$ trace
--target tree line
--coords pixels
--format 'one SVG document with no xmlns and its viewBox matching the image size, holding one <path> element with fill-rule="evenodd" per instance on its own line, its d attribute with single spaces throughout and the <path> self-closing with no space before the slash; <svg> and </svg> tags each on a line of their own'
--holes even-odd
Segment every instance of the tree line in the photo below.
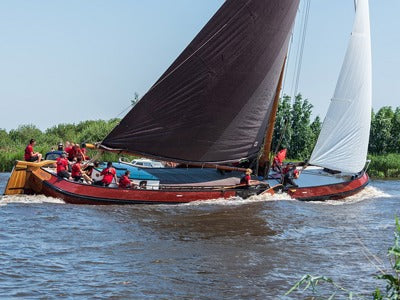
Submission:
<svg viewBox="0 0 400 300">
<path fill-rule="evenodd" d="M 316 116 L 312 121 L 311 118 L 313 105 L 307 99 L 303 99 L 299 93 L 292 102 L 290 96 L 284 96 L 279 103 L 276 119 L 272 146 L 272 150 L 275 151 L 284 148 L 288 148 L 288 158 L 303 160 L 309 158 L 318 138 L 322 124 L 320 117 Z M 393 109 L 389 105 L 381 108 L 376 112 L 372 110 L 369 146 L 369 153 L 372 155 L 385 155 L 393 153 L 400 154 L 400 107 Z"/>
</svg>

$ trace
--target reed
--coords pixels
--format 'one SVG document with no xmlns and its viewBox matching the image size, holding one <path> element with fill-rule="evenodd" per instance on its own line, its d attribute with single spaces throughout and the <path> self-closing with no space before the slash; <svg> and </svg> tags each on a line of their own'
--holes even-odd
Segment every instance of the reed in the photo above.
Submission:
<svg viewBox="0 0 400 300">
<path fill-rule="evenodd" d="M 368 171 L 368 173 L 372 178 L 387 179 L 400 179 L 400 154 L 392 153 L 393 154 L 377 155 L 369 155 L 368 157 L 371 161 Z"/>
</svg>

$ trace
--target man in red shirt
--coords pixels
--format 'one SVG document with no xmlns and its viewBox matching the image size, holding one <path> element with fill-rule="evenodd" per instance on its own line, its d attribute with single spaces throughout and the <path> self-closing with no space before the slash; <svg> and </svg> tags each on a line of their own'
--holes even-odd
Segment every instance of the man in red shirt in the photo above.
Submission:
<svg viewBox="0 0 400 300">
<path fill-rule="evenodd" d="M 73 144 L 72 145 L 68 142 L 66 142 L 66 146 L 65 151 L 68 155 L 68 159 L 69 161 L 73 161 L 74 157 Z"/>
<path fill-rule="evenodd" d="M 83 159 L 86 160 L 90 160 L 90 157 L 88 156 L 87 155 L 86 143 L 82 143 L 81 146 L 81 148 L 80 149 L 83 156 Z"/>
<path fill-rule="evenodd" d="M 42 158 L 42 154 L 41 154 L 38 152 L 34 152 L 34 151 L 33 147 L 36 145 L 36 141 L 33 139 L 31 139 L 29 143 L 25 149 L 24 160 L 30 162 L 40 162 Z"/>
<path fill-rule="evenodd" d="M 80 144 L 75 144 L 73 148 L 73 153 L 74 157 L 79 158 L 81 158 L 82 161 L 84 161 L 84 154 L 83 154 L 81 149 L 79 145 Z"/>
<path fill-rule="evenodd" d="M 241 184 L 245 184 L 246 186 L 250 186 L 251 177 L 252 171 L 251 169 L 246 169 L 245 176 L 241 178 L 240 183 Z"/>
<path fill-rule="evenodd" d="M 57 168 L 57 174 L 59 177 L 69 179 L 70 177 L 70 175 L 68 171 L 67 172 L 69 164 L 67 158 L 67 154 L 64 152 L 61 157 L 57 158 L 56 162 Z"/>
<path fill-rule="evenodd" d="M 86 182 L 90 184 L 92 183 L 92 179 L 82 171 L 81 166 L 81 160 L 83 160 L 79 157 L 78 156 L 77 161 L 72 167 L 72 172 L 71 176 L 75 181 L 79 181 L 83 178 Z"/>
<path fill-rule="evenodd" d="M 299 178 L 299 172 L 296 167 L 293 163 L 288 163 L 282 171 L 283 175 L 283 178 L 282 183 L 285 187 L 288 185 L 290 185 L 294 187 L 298 187 L 298 185 L 293 180 Z"/>
<path fill-rule="evenodd" d="M 129 179 L 130 173 L 130 172 L 128 169 L 123 176 L 122 175 L 119 181 L 119 187 L 122 188 L 129 188 L 134 187 L 134 183 Z"/>
<path fill-rule="evenodd" d="M 112 167 L 112 162 L 108 162 L 107 164 L 107 168 L 103 170 L 100 174 L 101 175 L 103 175 L 102 184 L 104 186 L 108 186 L 112 183 L 113 179 L 115 179 L 115 183 L 119 183 L 118 182 L 116 174 L 116 170 Z"/>
</svg>

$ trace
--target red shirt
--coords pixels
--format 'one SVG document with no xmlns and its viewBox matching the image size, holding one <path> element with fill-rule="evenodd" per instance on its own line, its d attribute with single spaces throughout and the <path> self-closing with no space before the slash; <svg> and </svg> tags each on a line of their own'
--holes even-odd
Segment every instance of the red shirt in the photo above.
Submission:
<svg viewBox="0 0 400 300">
<path fill-rule="evenodd" d="M 124 175 L 120 178 L 119 183 L 119 187 L 122 188 L 127 188 L 131 186 L 131 182 L 127 175 Z"/>
<path fill-rule="evenodd" d="M 86 160 L 90 160 L 90 157 L 87 156 L 87 149 L 85 148 L 81 148 L 81 151 L 83 155 L 83 159 Z"/>
<path fill-rule="evenodd" d="M 71 176 L 73 177 L 77 177 L 82 175 L 80 169 L 81 165 L 80 167 L 80 163 L 75 163 L 72 167 L 72 171 Z"/>
<path fill-rule="evenodd" d="M 83 160 L 84 160 L 84 156 L 82 152 L 80 147 L 76 146 L 74 146 L 73 151 L 74 158 L 75 157 L 79 158 L 77 157 L 79 157 Z"/>
<path fill-rule="evenodd" d="M 68 155 L 68 159 L 71 160 L 74 158 L 74 154 L 73 149 L 70 145 L 70 147 L 65 148 L 65 151 Z"/>
<path fill-rule="evenodd" d="M 57 173 L 67 170 L 68 166 L 68 160 L 66 158 L 60 157 L 56 159 L 57 163 L 56 161 L 57 169 Z"/>
<path fill-rule="evenodd" d="M 243 184 L 250 185 L 251 176 L 250 175 L 246 175 L 241 179 L 240 184 Z"/>
<path fill-rule="evenodd" d="M 293 178 L 298 178 L 299 176 L 299 171 L 297 169 L 293 169 L 293 171 L 291 175 L 293 175 Z M 282 171 L 282 172 L 284 175 L 290 172 L 292 168 L 288 166 L 286 166 Z"/>
<path fill-rule="evenodd" d="M 106 184 L 110 184 L 115 176 L 116 174 L 116 170 L 112 167 L 104 169 L 101 173 L 102 176 L 103 174 L 103 177 L 102 182 Z"/>
<path fill-rule="evenodd" d="M 33 146 L 30 144 L 28 144 L 25 150 L 24 159 L 27 160 L 27 161 L 31 159 L 32 155 L 33 151 L 34 153 Z"/>
</svg>

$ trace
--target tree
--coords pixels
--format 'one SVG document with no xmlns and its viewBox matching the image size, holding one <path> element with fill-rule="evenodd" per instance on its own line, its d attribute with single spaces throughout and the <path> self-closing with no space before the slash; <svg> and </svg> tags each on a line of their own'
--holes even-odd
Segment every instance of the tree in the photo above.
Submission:
<svg viewBox="0 0 400 300">
<path fill-rule="evenodd" d="M 313 145 L 312 143 L 313 133 L 310 126 L 310 119 L 313 105 L 309 103 L 307 99 L 303 100 L 301 94 L 298 94 L 295 99 L 292 109 L 291 114 L 292 118 L 291 123 L 292 133 L 290 145 L 289 149 L 290 157 L 302 159 L 308 158 L 311 152 Z"/>
<path fill-rule="evenodd" d="M 62 141 L 75 141 L 76 139 L 76 128 L 75 124 L 60 124 L 58 125 L 50 128 L 45 131 L 46 135 L 48 135 L 55 136 L 57 140 Z"/>
<path fill-rule="evenodd" d="M 99 120 L 95 121 L 87 122 L 86 123 L 84 127 L 80 132 L 78 136 L 78 141 L 81 142 L 92 142 L 90 143 L 98 142 L 102 141 L 113 128 L 117 125 L 120 120 L 118 119 L 112 119 L 108 121 Z M 78 126 L 78 128 L 81 124 L 81 122 Z"/>
<path fill-rule="evenodd" d="M 316 143 L 321 130 L 322 124 L 318 115 L 311 124 L 310 126 L 312 133 L 312 141 L 311 143 L 313 146 L 314 147 Z"/>
<path fill-rule="evenodd" d="M 10 139 L 15 143 L 21 145 L 28 144 L 31 138 L 32 139 L 33 138 L 37 140 L 41 140 L 42 134 L 41 130 L 36 127 L 35 125 L 30 124 L 28 125 L 23 125 L 19 126 L 16 130 L 11 130 L 9 134 Z"/>
<path fill-rule="evenodd" d="M 391 136 L 390 140 L 388 144 L 389 152 L 394 153 L 400 153 L 400 107 L 397 107 L 394 113 L 391 124 Z"/>
<path fill-rule="evenodd" d="M 291 103 L 291 98 L 285 94 L 280 100 L 276 117 L 272 146 L 272 151 L 278 151 L 284 148 L 288 148 L 288 157 L 299 159 L 305 159 L 309 157 L 314 146 L 317 138 L 321 129 L 321 124 L 319 116 L 316 118 L 312 124 L 310 124 L 311 115 L 313 106 L 309 102 L 307 99 L 303 100 L 301 94 L 298 94 L 295 99 L 293 105 Z"/>
<path fill-rule="evenodd" d="M 289 148 L 292 132 L 292 130 L 289 124 L 291 123 L 291 100 L 290 96 L 284 95 L 280 100 L 278 106 L 278 111 L 277 111 L 272 144 L 272 151 L 278 151 L 284 148 Z"/>
<path fill-rule="evenodd" d="M 371 126 L 370 139 L 369 150 L 374 154 L 384 154 L 390 152 L 390 147 L 392 136 L 392 120 L 394 117 L 394 112 L 390 106 L 386 106 L 381 108 L 374 116 L 372 120 Z"/>
<path fill-rule="evenodd" d="M 8 134 L 6 130 L 2 129 L 0 129 L 0 149 L 5 148 L 10 146 L 11 142 L 11 141 Z"/>
</svg>

